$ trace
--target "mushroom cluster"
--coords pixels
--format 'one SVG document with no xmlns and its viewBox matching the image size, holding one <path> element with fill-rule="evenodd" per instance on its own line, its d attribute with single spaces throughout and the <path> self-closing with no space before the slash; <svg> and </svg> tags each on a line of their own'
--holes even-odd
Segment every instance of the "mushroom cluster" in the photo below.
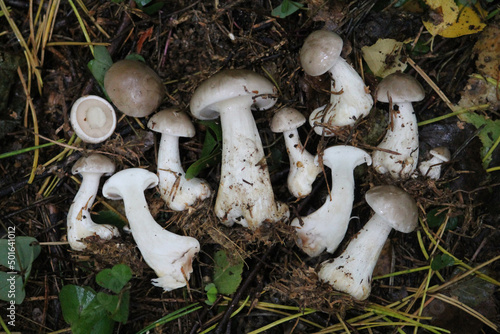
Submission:
<svg viewBox="0 0 500 334">
<path fill-rule="evenodd" d="M 237 224 L 254 231 L 266 224 L 288 221 L 289 207 L 275 198 L 263 146 L 253 113 L 270 109 L 277 103 L 277 89 L 269 80 L 250 70 L 222 70 L 199 85 L 192 95 L 189 105 L 191 115 L 177 108 L 167 108 L 157 112 L 166 94 L 164 85 L 156 73 L 142 62 L 123 59 L 109 68 L 104 79 L 104 86 L 111 101 L 118 110 L 132 117 L 149 117 L 148 129 L 161 134 L 157 158 L 157 174 L 141 168 L 127 168 L 113 174 L 115 167 L 112 161 L 97 153 L 78 160 L 72 172 L 82 174 L 82 183 L 68 214 L 68 241 L 73 250 L 85 250 L 85 237 L 96 235 L 106 240 L 119 235 L 117 227 L 92 223 L 90 209 L 98 192 L 99 180 L 103 175 L 110 176 L 101 190 L 105 198 L 123 201 L 132 236 L 145 261 L 158 275 L 151 283 L 167 291 L 186 286 L 192 271 L 192 261 L 200 249 L 200 243 L 193 237 L 175 234 L 161 227 L 150 213 L 144 192 L 157 186 L 166 206 L 175 211 L 192 210 L 197 202 L 206 200 L 213 192 L 207 181 L 199 178 L 186 178 L 179 143 L 180 138 L 193 138 L 196 130 L 189 116 L 201 120 L 220 119 L 222 131 L 222 153 L 220 175 L 214 210 L 221 223 L 228 226 Z M 353 208 L 355 184 L 354 169 L 363 164 L 372 165 L 378 173 L 388 173 L 393 179 L 405 179 L 413 174 L 417 166 L 419 145 L 416 119 L 411 103 L 424 99 L 424 89 L 412 76 L 396 72 L 383 79 L 377 88 L 377 101 L 390 103 L 390 126 L 384 138 L 372 155 L 357 147 L 346 145 L 330 146 L 315 155 L 306 150 L 300 139 L 298 130 L 307 120 L 296 108 L 284 107 L 274 113 L 270 126 L 271 131 L 282 134 L 289 160 L 287 186 L 290 193 L 298 199 L 308 196 L 318 175 L 328 167 L 331 172 L 331 183 L 325 203 L 316 211 L 306 216 L 294 218 L 290 224 L 295 228 L 297 245 L 312 258 L 324 252 L 334 253 L 345 237 Z M 322 263 L 318 276 L 322 280 L 360 300 L 367 298 L 370 292 L 372 272 L 383 245 L 392 228 L 407 234 L 416 228 L 418 214 L 416 204 L 409 194 L 396 186 L 375 186 L 366 193 L 366 201 L 376 213 L 349 243 L 344 252 L 332 261 Z M 333 136 L 332 128 L 351 126 L 372 110 L 373 99 L 361 77 L 340 55 L 343 43 L 341 36 L 321 29 L 308 36 L 300 52 L 300 61 L 305 72 L 314 77 L 329 72 L 331 79 L 330 104 L 312 111 L 308 122 L 318 135 Z M 111 135 L 116 125 L 116 116 L 112 105 L 101 97 L 89 96 L 75 102 L 72 109 L 71 122 L 78 136 L 88 143 L 100 143 Z M 441 164 L 450 159 L 449 151 L 443 147 L 430 151 L 432 159 L 420 163 L 421 175 L 434 179 L 439 178 Z"/>
</svg>

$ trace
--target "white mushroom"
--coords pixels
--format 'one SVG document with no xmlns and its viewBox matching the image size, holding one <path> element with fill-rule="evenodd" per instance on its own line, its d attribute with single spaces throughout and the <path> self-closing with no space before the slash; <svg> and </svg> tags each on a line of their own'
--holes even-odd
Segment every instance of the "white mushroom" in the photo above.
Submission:
<svg viewBox="0 0 500 334">
<path fill-rule="evenodd" d="M 115 129 L 116 125 L 116 117 L 114 109 L 110 103 L 101 97 L 92 95 L 87 95 L 76 100 L 72 107 L 70 115 L 70 121 L 73 128 L 78 137 L 84 142 L 89 143 L 99 143 L 109 138 Z"/>
<path fill-rule="evenodd" d="M 419 143 L 417 119 L 412 106 L 412 102 L 422 101 L 425 96 L 425 93 L 421 85 L 416 79 L 409 75 L 397 72 L 384 78 L 380 83 L 377 89 L 376 95 L 378 101 L 388 103 L 394 103 L 394 108 L 390 112 L 390 125 L 385 136 L 377 148 L 388 150 L 399 154 L 391 153 L 381 150 L 375 150 L 372 155 L 374 168 L 379 173 L 384 174 L 389 172 L 392 178 L 397 179 L 408 179 L 417 167 L 418 159 Z"/>
<path fill-rule="evenodd" d="M 157 168 L 159 179 L 159 185 L 160 193 L 169 208 L 176 211 L 183 211 L 199 200 L 203 200 L 210 196 L 211 191 L 209 186 L 206 181 L 198 178 L 186 179 L 184 170 L 181 164 L 179 149 L 179 137 L 193 137 L 195 133 L 195 129 L 189 117 L 183 112 L 173 109 L 165 109 L 152 116 L 148 123 L 148 128 L 153 131 L 162 133 L 158 154 L 158 164 Z"/>
<path fill-rule="evenodd" d="M 97 224 L 92 221 L 90 213 L 90 209 L 94 202 L 98 190 L 100 178 L 104 175 L 109 175 L 113 173 L 115 169 L 113 161 L 100 154 L 92 154 L 87 157 L 82 157 L 72 166 L 72 174 L 81 174 L 82 180 L 80 187 L 69 209 L 67 217 L 67 238 L 70 246 L 73 250 L 80 251 L 86 249 L 86 245 L 82 240 L 89 236 L 98 235 L 101 239 L 108 240 L 119 235 L 118 228 L 114 226 L 105 224 Z"/>
<path fill-rule="evenodd" d="M 352 125 L 359 119 L 367 115 L 370 111 L 373 105 L 373 99 L 370 94 L 368 89 L 359 75 L 340 55 L 343 46 L 343 42 L 340 36 L 335 33 L 324 30 L 319 30 L 310 34 L 306 39 L 300 53 L 301 64 L 305 72 L 312 76 L 319 76 L 329 71 L 332 79 L 331 87 L 330 104 L 316 109 L 310 114 L 309 121 L 318 135 L 332 136 L 334 134 L 329 131 L 323 131 L 324 127 L 316 126 L 316 123 L 325 124 L 329 126 L 343 126 Z"/>
<path fill-rule="evenodd" d="M 323 163 L 331 169 L 332 177 L 332 185 L 330 189 L 331 196 L 327 200 L 323 206 L 316 211 L 309 215 L 300 219 L 296 217 L 292 222 L 292 226 L 297 227 L 297 243 L 300 248 L 310 256 L 316 256 L 325 250 L 330 253 L 334 252 L 343 239 L 347 229 L 354 199 L 354 180 L 353 171 L 356 166 L 364 163 L 371 164 L 371 159 L 370 155 L 361 149 L 350 146 L 334 146 L 324 150 L 323 157 Z"/>
<path fill-rule="evenodd" d="M 175 234 L 164 229 L 156 222 L 149 211 L 143 190 L 154 187 L 159 183 L 157 175 L 146 170 L 138 168 L 130 168 L 117 173 L 107 180 L 103 187 L 103 195 L 107 198 L 114 200 L 124 200 L 125 212 L 130 225 L 130 229 L 134 239 L 146 263 L 154 270 L 158 277 L 152 280 L 152 284 L 168 291 L 186 286 L 192 271 L 192 263 L 194 256 L 200 251 L 200 243 L 194 238 Z"/>
<path fill-rule="evenodd" d="M 300 198 L 309 195 L 312 189 L 312 185 L 321 169 L 314 161 L 314 156 L 305 149 L 302 144 L 297 129 L 306 122 L 306 118 L 296 109 L 287 107 L 282 109 L 275 113 L 271 122 L 271 130 L 276 133 L 283 133 L 284 138 L 290 163 L 290 169 L 287 180 L 288 189 L 295 197 Z"/>
<path fill-rule="evenodd" d="M 190 103 L 191 111 L 194 117 L 204 120 L 214 119 L 220 116 L 223 137 L 221 171 L 220 183 L 215 206 L 215 212 L 223 224 L 231 226 L 236 222 L 253 230 L 259 228 L 263 221 L 274 222 L 287 218 L 289 213 L 286 205 L 275 201 L 272 187 L 260 136 L 251 111 L 252 107 L 259 110 L 264 110 L 272 107 L 276 103 L 276 98 L 270 94 L 276 93 L 274 86 L 267 80 L 256 73 L 246 70 L 226 70 L 218 73 L 200 85 L 193 95 Z"/>
<path fill-rule="evenodd" d="M 436 180 L 440 179 L 441 173 L 441 166 L 444 162 L 448 162 L 451 158 L 451 154 L 448 148 L 444 147 L 438 147 L 433 149 L 429 152 L 432 157 L 428 160 L 420 162 L 419 169 L 422 175 L 431 179 Z"/>
<path fill-rule="evenodd" d="M 320 280 L 330 283 L 334 289 L 347 293 L 356 299 L 363 300 L 367 298 L 371 291 L 371 281 L 373 270 L 388 236 L 393 228 L 404 233 L 409 233 L 417 227 L 418 221 L 418 212 L 416 204 L 412 197 L 404 191 L 394 186 L 378 186 L 369 190 L 365 197 L 367 202 L 375 212 L 373 216 L 350 242 L 344 252 L 330 263 L 328 261 L 323 263 L 318 275 Z"/>
</svg>

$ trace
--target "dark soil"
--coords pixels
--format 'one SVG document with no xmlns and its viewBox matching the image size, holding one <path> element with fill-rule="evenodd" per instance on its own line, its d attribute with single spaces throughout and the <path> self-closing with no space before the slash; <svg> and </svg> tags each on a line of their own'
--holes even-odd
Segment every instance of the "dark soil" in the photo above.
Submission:
<svg viewBox="0 0 500 334">
<path fill-rule="evenodd" d="M 404 181 L 395 181 L 367 166 L 356 169 L 356 192 L 351 221 L 346 238 L 334 255 L 325 253 L 316 258 L 309 258 L 295 245 L 293 230 L 286 221 L 253 233 L 241 226 L 223 227 L 213 213 L 214 196 L 185 212 L 174 213 L 165 206 L 156 189 L 145 192 L 151 211 L 158 223 L 172 231 L 198 238 L 202 249 L 195 262 L 188 288 L 165 292 L 149 283 L 156 275 L 142 260 L 131 236 L 123 233 L 121 238 L 107 243 L 90 239 L 88 251 L 80 253 L 71 250 L 65 242 L 67 212 L 79 187 L 70 170 L 77 158 L 94 151 L 110 154 L 119 169 L 142 167 L 155 172 L 158 137 L 146 129 L 147 119 L 136 120 L 118 114 L 119 122 L 114 135 L 102 144 L 80 144 L 79 149 L 46 166 L 41 166 L 65 149 L 58 144 L 41 149 L 34 181 L 28 182 L 33 165 L 34 151 L 0 159 L 0 234 L 6 235 L 8 226 L 15 226 L 17 236 L 33 236 L 42 244 L 42 253 L 34 263 L 31 276 L 26 285 L 27 298 L 17 308 L 16 327 L 9 330 L 27 333 L 70 332 L 70 326 L 64 321 L 58 296 L 63 285 L 72 284 L 101 289 L 94 281 L 99 270 L 124 262 L 133 268 L 129 321 L 115 326 L 116 333 L 134 333 L 173 311 L 196 302 L 204 308 L 154 330 L 155 333 L 197 333 L 218 322 L 217 333 L 249 333 L 286 316 L 255 307 L 258 302 L 313 308 L 319 311 L 305 318 L 325 328 L 365 313 L 370 303 L 387 306 L 406 297 L 425 283 L 427 270 L 374 281 L 371 295 L 367 302 L 358 302 L 318 281 L 316 271 L 322 262 L 339 254 L 372 214 L 364 199 L 365 192 L 375 185 L 394 184 L 407 191 L 418 203 L 420 220 L 426 225 L 426 213 L 437 207 L 459 223 L 456 227 L 434 236 L 443 248 L 472 268 L 499 256 L 500 180 L 499 171 L 487 173 L 481 163 L 481 144 L 475 127 L 454 117 L 420 127 L 420 154 L 423 160 L 432 147 L 448 146 L 453 155 L 452 161 L 444 165 L 442 180 L 432 181 L 421 176 Z M 169 93 L 161 107 L 174 107 L 189 112 L 189 101 L 195 89 L 204 81 L 222 69 L 249 69 L 273 79 L 280 90 L 277 106 L 267 112 L 254 114 L 266 152 L 276 198 L 290 205 L 291 219 L 298 215 L 304 216 L 321 206 L 327 195 L 328 171 L 316 180 L 312 195 L 297 201 L 287 190 L 288 161 L 282 136 L 269 131 L 269 122 L 274 112 L 285 105 L 296 108 L 306 116 L 329 101 L 330 80 L 328 76 L 310 77 L 301 69 L 298 53 L 305 39 L 313 30 L 325 29 L 337 32 L 344 40 L 343 55 L 363 76 L 372 93 L 381 79 L 372 75 L 365 64 L 361 70 L 361 48 L 385 37 L 402 41 L 420 36 L 421 42 L 430 42 L 430 36 L 421 25 L 428 12 L 392 6 L 390 1 L 304 1 L 308 11 L 299 11 L 285 18 L 272 17 L 271 12 L 281 1 L 166 1 L 163 10 L 148 16 L 132 2 L 84 1 L 89 14 L 110 36 L 101 33 L 77 5 L 92 41 L 105 42 L 114 62 L 136 52 L 160 75 Z M 43 79 L 43 87 L 39 91 L 35 77 L 31 77 L 29 95 L 36 112 L 41 144 L 62 139 L 69 140 L 73 133 L 68 118 L 72 103 L 84 94 L 105 95 L 86 66 L 93 56 L 87 46 L 49 44 L 37 52 L 44 58 L 38 69 Z M 0 18 L 0 154 L 35 146 L 34 125 L 18 69 L 28 83 L 26 62 L 21 45 L 4 17 Z M 408 49 L 406 56 L 411 57 L 454 104 L 458 103 L 471 73 L 477 73 L 474 45 L 481 33 L 455 38 L 435 37 L 432 50 L 420 53 Z M 214 252 L 224 248 L 232 258 L 245 260 L 242 284 L 234 297 L 236 302 L 247 299 L 253 305 L 231 318 L 225 308 L 206 305 L 205 286 L 212 278 Z M 300 136 L 313 155 L 334 144 L 350 144 L 371 152 L 383 136 L 387 122 L 387 104 L 376 104 L 370 115 L 351 128 L 337 130 L 337 136 L 325 138 L 316 135 L 308 124 L 300 128 Z M 420 225 L 420 243 L 416 233 L 392 233 L 375 275 L 430 265 L 420 246 L 430 254 L 439 254 Z M 493 332 L 490 327 L 446 304 L 448 317 L 426 305 L 424 315 L 435 318 L 421 321 L 460 333 Z M 49 42 L 83 42 L 85 38 L 70 3 L 61 1 Z M 416 77 L 426 89 L 426 99 L 414 105 L 419 122 L 452 112 L 424 79 L 409 66 L 406 72 Z M 199 158 L 207 128 L 196 122 L 196 137 L 181 141 L 182 162 L 186 169 Z M 27 41 L 30 35 L 29 0 L 5 0 L 13 20 Z M 273 327 L 265 333 L 314 333 L 320 329 L 295 319 Z M 477 309 L 495 323 L 500 324 L 496 308 L 498 294 L 488 290 Z M 221 167 L 216 164 L 199 174 L 217 190 Z M 458 275 L 453 266 L 439 271 L 445 282 Z M 497 261 L 484 268 L 487 275 L 499 280 Z M 407 305 L 401 310 L 416 315 L 422 302 L 419 298 L 412 307 Z M 397 327 L 386 326 L 372 329 L 371 333 L 395 333 Z M 458 319 L 468 319 L 473 328 L 454 329 Z M 499 116 L 494 107 L 481 112 L 494 120 Z M 495 151 L 490 167 L 500 165 L 500 155 Z M 355 325 L 348 325 L 352 333 L 369 333 Z M 444 284 L 434 274 L 428 286 Z M 486 0 L 485 8 L 489 13 L 497 7 Z M 152 35 L 141 42 L 141 37 L 150 28 Z M 101 203 L 92 208 L 96 213 L 105 208 Z M 120 210 L 120 201 L 106 201 Z M 34 0 L 32 14 L 36 14 L 39 2 Z M 48 2 L 43 2 L 41 13 L 47 13 Z M 0 302 L 4 322 L 6 302 Z"/>
</svg>

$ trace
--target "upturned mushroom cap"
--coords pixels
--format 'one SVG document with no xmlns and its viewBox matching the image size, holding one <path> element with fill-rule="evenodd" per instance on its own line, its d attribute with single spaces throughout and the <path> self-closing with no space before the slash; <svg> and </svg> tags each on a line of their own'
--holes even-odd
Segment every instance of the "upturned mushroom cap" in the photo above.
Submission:
<svg viewBox="0 0 500 334">
<path fill-rule="evenodd" d="M 148 124 L 148 128 L 153 131 L 179 137 L 193 137 L 195 134 L 195 128 L 187 114 L 174 108 L 168 108 L 157 113 L 150 118 Z"/>
<path fill-rule="evenodd" d="M 93 95 L 87 95 L 76 100 L 72 107 L 70 115 L 70 122 L 75 132 L 81 140 L 87 143 L 99 143 L 109 138 L 115 129 L 116 125 L 116 117 L 114 109 L 110 103 L 101 97 Z"/>
<path fill-rule="evenodd" d="M 191 111 L 194 117 L 203 120 L 216 119 L 219 115 L 217 104 L 224 101 L 241 96 L 252 96 L 253 100 L 253 106 L 258 109 L 270 109 L 276 102 L 276 98 L 268 95 L 276 93 L 276 90 L 272 83 L 257 73 L 247 70 L 224 70 L 214 75 L 199 86 L 194 93 L 190 102 Z"/>
<path fill-rule="evenodd" d="M 115 165 L 113 161 L 105 156 L 100 154 L 95 153 L 90 155 L 86 157 L 82 157 L 73 165 L 72 170 L 72 174 L 87 173 L 101 173 L 105 175 L 111 175 L 115 170 Z"/>
<path fill-rule="evenodd" d="M 276 133 L 280 133 L 296 129 L 303 125 L 306 121 L 306 118 L 299 111 L 294 108 L 285 107 L 276 112 L 274 115 L 270 125 L 271 130 Z"/>
<path fill-rule="evenodd" d="M 446 147 L 436 147 L 429 152 L 431 155 L 432 156 L 437 158 L 444 162 L 448 162 L 451 158 L 451 154 L 448 148 Z"/>
<path fill-rule="evenodd" d="M 340 56 L 343 45 L 343 39 L 338 35 L 336 33 L 324 30 L 318 30 L 310 34 L 306 39 L 300 51 L 300 59 L 302 67 L 306 73 L 312 76 L 318 76 L 324 74 L 330 69 Z"/>
<path fill-rule="evenodd" d="M 104 82 L 104 86 L 108 95 L 116 107 L 122 112 L 127 115 L 135 117 L 144 117 L 155 111 L 159 106 L 164 98 L 166 93 L 165 88 L 159 76 L 149 67 L 145 64 L 139 61 L 138 60 L 121 60 L 113 64 L 105 74 Z"/>
<path fill-rule="evenodd" d="M 393 103 L 417 102 L 423 100 L 425 96 L 425 92 L 421 84 L 412 76 L 399 72 L 395 72 L 384 78 L 378 85 L 376 93 L 377 100 L 381 102 L 388 103 L 390 97 Z"/>
<path fill-rule="evenodd" d="M 375 213 L 384 218 L 387 223 L 393 228 L 404 233 L 408 233 L 412 231 L 417 227 L 418 221 L 418 210 L 415 201 L 408 193 L 397 187 L 389 185 L 375 187 L 366 192 L 365 197 L 366 201 L 375 212 Z"/>
<path fill-rule="evenodd" d="M 132 183 L 142 191 L 154 187 L 158 184 L 159 180 L 156 174 L 144 169 L 138 168 L 130 168 L 121 171 L 115 174 L 106 181 L 103 187 L 102 192 L 105 197 L 109 199 L 115 200 L 119 200 L 123 198 L 122 189 L 131 185 L 128 183 Z"/>
</svg>

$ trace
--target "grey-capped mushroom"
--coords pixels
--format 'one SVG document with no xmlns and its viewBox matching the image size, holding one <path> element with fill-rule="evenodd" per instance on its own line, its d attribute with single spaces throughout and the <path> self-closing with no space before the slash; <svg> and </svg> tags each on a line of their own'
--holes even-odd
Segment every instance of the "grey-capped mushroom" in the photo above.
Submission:
<svg viewBox="0 0 500 334">
<path fill-rule="evenodd" d="M 391 153 L 381 150 L 375 150 L 372 155 L 373 161 L 373 165 L 376 171 L 381 174 L 389 173 L 393 179 L 408 179 L 416 169 L 418 161 L 419 141 L 417 119 L 411 102 L 417 102 L 423 100 L 425 96 L 425 91 L 418 81 L 412 76 L 400 72 L 396 72 L 385 77 L 379 84 L 376 92 L 377 100 L 386 103 L 392 102 L 394 110 L 390 112 L 390 125 L 385 136 L 382 141 L 377 147 L 383 149 L 393 152 L 397 152 L 398 154 Z"/>
<path fill-rule="evenodd" d="M 112 102 L 120 111 L 129 116 L 138 117 L 144 117 L 149 115 L 155 111 L 160 105 L 166 95 L 166 91 L 161 79 L 155 71 L 141 61 L 125 59 L 114 63 L 107 71 L 104 78 L 104 86 L 107 93 Z"/>
<path fill-rule="evenodd" d="M 434 180 L 438 180 L 441 175 L 441 167 L 443 163 L 448 162 L 451 158 L 451 153 L 447 147 L 437 147 L 428 152 L 432 157 L 428 160 L 422 161 L 419 166 L 419 170 L 423 176 Z"/>
<path fill-rule="evenodd" d="M 195 133 L 195 129 L 187 114 L 174 108 L 170 108 L 161 111 L 153 115 L 148 122 L 148 128 L 154 131 L 162 134 L 158 152 L 158 163 L 157 170 L 159 178 L 159 187 L 161 196 L 164 200 L 169 208 L 176 211 L 183 211 L 198 201 L 205 199 L 210 196 L 211 191 L 209 186 L 206 181 L 198 178 L 186 179 L 184 170 L 181 163 L 179 147 L 179 137 L 193 137 Z"/>
<path fill-rule="evenodd" d="M 99 96 L 91 95 L 87 95 L 76 100 L 72 107 L 70 114 L 70 121 L 73 128 L 78 137 L 84 142 L 89 143 L 99 143 L 104 141 L 111 136 L 115 129 L 116 125 L 116 115 L 113 106 L 107 101 Z"/>
<path fill-rule="evenodd" d="M 290 169 L 287 180 L 288 189 L 295 197 L 300 198 L 309 195 L 312 189 L 312 185 L 318 175 L 322 169 L 316 164 L 314 156 L 304 148 L 300 140 L 299 134 L 297 129 L 305 123 L 307 119 L 297 109 L 293 108 L 285 107 L 275 113 L 271 122 L 271 130 L 276 133 L 283 133 L 290 164 Z"/>
<path fill-rule="evenodd" d="M 330 126 L 343 126 L 352 125 L 359 119 L 367 115 L 370 111 L 373 105 L 373 99 L 370 94 L 368 89 L 359 75 L 340 55 L 343 45 L 342 37 L 333 32 L 322 30 L 318 30 L 310 34 L 306 39 L 300 53 L 300 59 L 302 67 L 306 73 L 312 76 L 319 76 L 329 71 L 332 79 L 331 86 L 330 104 L 316 109 L 311 114 L 309 118 L 309 122 L 317 134 L 328 136 L 334 135 L 329 131 L 324 131 L 324 128 L 314 125 L 317 123 L 327 124 Z"/>
<path fill-rule="evenodd" d="M 372 273 L 388 236 L 392 229 L 405 233 L 411 233 L 418 225 L 418 213 L 417 206 L 413 198 L 406 191 L 391 185 L 373 187 L 365 195 L 366 201 L 375 212 L 373 216 L 357 234 L 352 239 L 342 254 L 331 262 L 323 262 L 318 275 L 320 280 L 327 282 L 335 289 L 347 293 L 358 300 L 363 300 L 369 297 L 371 290 Z"/>
<path fill-rule="evenodd" d="M 67 239 L 72 250 L 81 251 L 87 248 L 86 244 L 82 240 L 90 236 L 96 235 L 104 240 L 108 240 L 115 236 L 119 235 L 117 227 L 111 225 L 94 223 L 91 218 L 90 211 L 98 191 L 100 178 L 104 175 L 111 175 L 115 169 L 115 165 L 113 161 L 101 154 L 92 154 L 88 156 L 80 158 L 72 167 L 72 173 L 82 175 L 82 181 L 79 189 L 69 209 L 67 217 Z"/>
<path fill-rule="evenodd" d="M 252 108 L 258 110 L 265 110 L 271 108 L 276 102 L 276 90 L 273 84 L 259 74 L 246 70 L 224 70 L 214 75 L 199 86 L 193 94 L 190 104 L 192 115 L 200 120 L 208 120 L 220 117 L 223 139 L 222 148 L 221 177 L 214 211 L 224 225 L 232 226 L 235 222 L 253 230 L 257 229 L 264 221 L 275 222 L 287 218 L 289 214 L 287 206 L 275 200 L 262 144 L 256 124 L 252 114 Z"/>
</svg>

